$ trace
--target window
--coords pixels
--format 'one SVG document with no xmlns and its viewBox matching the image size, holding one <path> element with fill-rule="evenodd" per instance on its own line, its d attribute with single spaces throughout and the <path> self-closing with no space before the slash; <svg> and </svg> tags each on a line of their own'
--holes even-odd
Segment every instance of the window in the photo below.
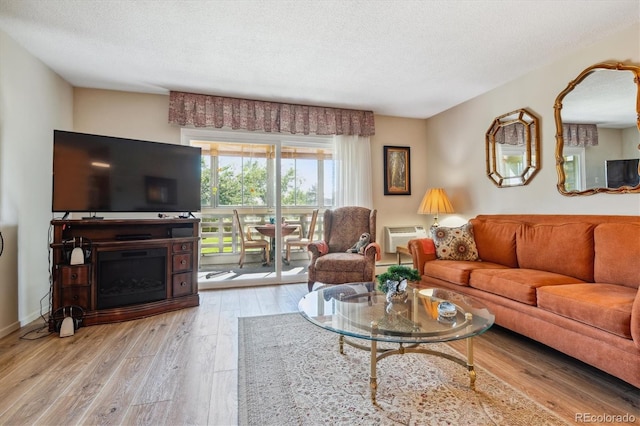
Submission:
<svg viewBox="0 0 640 426">
<path fill-rule="evenodd" d="M 332 206 L 334 181 L 333 176 L 333 163 L 331 150 L 326 147 L 308 147 L 288 145 L 282 148 L 281 158 L 281 206 L 286 207 L 327 207 Z M 326 198 L 324 194 L 331 194 Z"/>
<path fill-rule="evenodd" d="M 524 146 L 518 146 L 501 144 L 497 144 L 498 153 L 497 154 L 500 158 L 498 165 L 500 175 L 505 178 L 512 178 L 524 175 L 524 168 L 526 164 L 526 151 Z M 531 159 L 535 162 L 535 156 Z"/>
<path fill-rule="evenodd" d="M 586 189 L 585 153 L 585 148 L 566 147 L 565 145 L 563 153 L 564 161 L 563 165 L 565 176 L 565 191 L 581 191 Z"/>
<path fill-rule="evenodd" d="M 325 208 L 333 206 L 334 197 L 334 171 L 332 138 L 308 137 L 303 136 L 298 140 L 265 140 L 263 136 L 245 135 L 243 141 L 209 140 L 216 136 L 216 132 L 212 131 L 210 137 L 189 138 L 189 144 L 202 148 L 202 162 L 201 200 L 203 212 L 216 208 L 256 207 L 273 208 L 277 200 L 276 191 L 280 193 L 280 205 L 284 208 Z M 275 185 L 276 174 L 275 170 L 279 162 L 280 168 L 280 186 Z"/>
</svg>

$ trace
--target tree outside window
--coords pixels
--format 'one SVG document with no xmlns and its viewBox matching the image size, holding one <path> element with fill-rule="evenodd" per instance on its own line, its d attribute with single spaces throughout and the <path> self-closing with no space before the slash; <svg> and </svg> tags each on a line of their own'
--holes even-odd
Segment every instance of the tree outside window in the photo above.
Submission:
<svg viewBox="0 0 640 426">
<path fill-rule="evenodd" d="M 210 147 L 213 144 L 202 142 L 208 146 L 203 150 L 201 192 L 202 208 L 223 207 L 256 206 L 272 207 L 269 203 L 270 198 L 269 189 L 274 187 L 269 171 L 269 161 L 276 161 L 265 151 L 261 153 L 255 148 L 244 151 L 241 144 L 234 151 L 233 144 L 216 144 L 215 149 Z M 286 158 L 281 158 L 281 205 L 289 207 L 325 207 L 331 205 L 333 200 L 333 165 L 327 150 L 316 150 L 306 148 L 300 153 L 288 152 Z"/>
</svg>

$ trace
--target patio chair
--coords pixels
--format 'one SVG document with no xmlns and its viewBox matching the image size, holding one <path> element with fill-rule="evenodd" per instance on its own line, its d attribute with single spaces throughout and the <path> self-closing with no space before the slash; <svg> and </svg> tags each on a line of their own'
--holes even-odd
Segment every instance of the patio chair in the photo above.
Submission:
<svg viewBox="0 0 640 426">
<path fill-rule="evenodd" d="M 308 231 L 305 237 L 295 237 L 289 238 L 285 240 L 286 252 L 285 263 L 290 263 L 291 249 L 294 248 L 302 248 L 306 249 L 309 243 L 313 241 L 313 237 L 315 230 L 318 212 L 320 210 L 314 209 L 312 215 L 311 220 L 309 226 Z"/>
<path fill-rule="evenodd" d="M 246 251 L 252 249 L 261 249 L 266 263 L 269 264 L 270 260 L 270 242 L 262 239 L 257 240 L 253 240 L 249 229 L 245 229 L 239 217 L 237 210 L 234 209 L 233 212 L 235 225 L 237 226 L 238 232 L 241 237 L 241 243 L 239 263 L 239 268 L 243 267 Z"/>
</svg>

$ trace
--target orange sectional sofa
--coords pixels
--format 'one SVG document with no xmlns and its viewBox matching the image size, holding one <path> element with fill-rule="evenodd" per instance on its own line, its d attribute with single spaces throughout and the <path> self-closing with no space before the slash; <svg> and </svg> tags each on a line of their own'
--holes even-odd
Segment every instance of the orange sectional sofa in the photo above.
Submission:
<svg viewBox="0 0 640 426">
<path fill-rule="evenodd" d="M 479 261 L 445 260 L 436 257 L 431 239 L 415 239 L 408 243 L 415 267 L 421 274 L 421 287 L 438 287 L 450 289 L 476 298 L 486 304 L 496 316 L 496 324 L 531 338 L 600 369 L 640 388 L 640 216 L 578 215 L 480 215 L 470 220 Z"/>
</svg>

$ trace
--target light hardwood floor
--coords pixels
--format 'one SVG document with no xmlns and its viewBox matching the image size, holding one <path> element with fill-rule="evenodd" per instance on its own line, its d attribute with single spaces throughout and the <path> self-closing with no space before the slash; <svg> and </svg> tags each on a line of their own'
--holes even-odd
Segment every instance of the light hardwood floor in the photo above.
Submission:
<svg viewBox="0 0 640 426">
<path fill-rule="evenodd" d="M 81 328 L 74 337 L 62 338 L 52 335 L 35 340 L 20 339 L 26 332 L 41 326 L 42 322 L 31 325 L 0 340 L 0 424 L 15 425 L 37 424 L 58 425 L 82 424 L 233 425 L 237 423 L 237 317 L 256 316 L 297 311 L 297 301 L 306 293 L 306 284 L 288 285 L 201 291 L 201 306 L 134 321 Z M 588 366 L 501 328 L 495 327 L 475 340 L 475 364 L 490 371 L 573 423 L 577 413 L 623 415 L 627 413 L 636 415 L 636 424 L 640 424 L 640 390 Z M 463 352 L 463 342 L 456 342 L 452 346 Z M 28 338 L 36 337 L 38 333 L 29 333 Z M 482 369 L 477 378 L 482 381 Z"/>
</svg>

